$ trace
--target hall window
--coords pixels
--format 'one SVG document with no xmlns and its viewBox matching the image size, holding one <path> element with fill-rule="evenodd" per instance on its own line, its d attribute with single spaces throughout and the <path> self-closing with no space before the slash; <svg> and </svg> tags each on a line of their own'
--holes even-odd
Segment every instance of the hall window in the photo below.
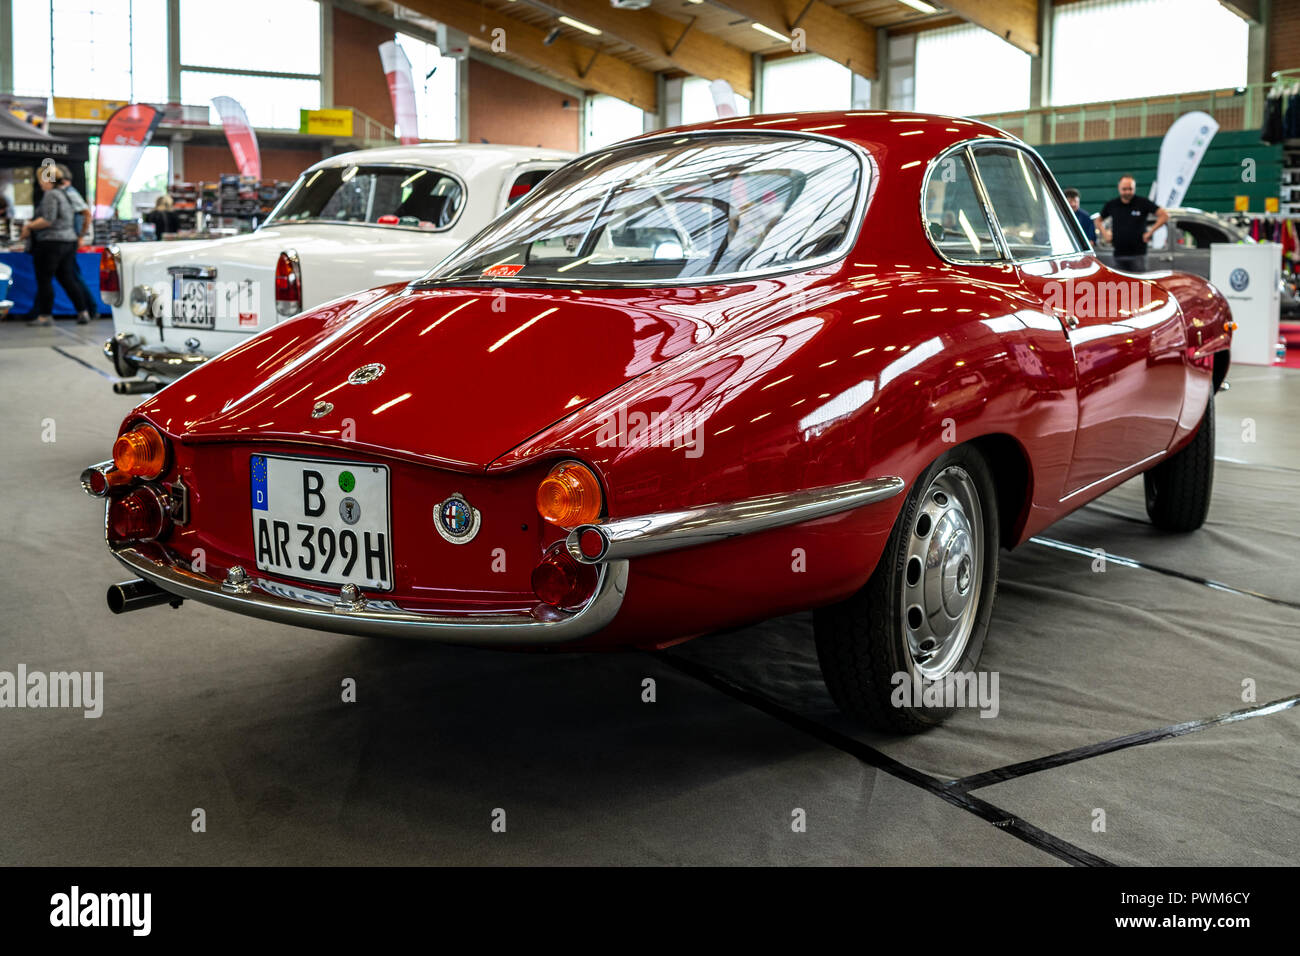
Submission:
<svg viewBox="0 0 1300 956">
<path fill-rule="evenodd" d="M 683 78 L 681 90 L 681 125 L 711 121 L 718 118 L 710 81 L 697 75 Z M 733 93 L 738 115 L 748 115 L 750 111 L 750 102 L 749 98 Z"/>
<path fill-rule="evenodd" d="M 586 139 L 585 148 L 588 152 L 643 133 L 645 128 L 645 112 L 631 104 L 612 96 L 598 94 L 587 97 L 585 117 Z"/>
<path fill-rule="evenodd" d="M 916 111 L 955 116 L 968 116 L 1028 109 L 1030 104 L 1031 59 L 1029 55 L 987 30 L 972 24 L 921 32 L 916 39 L 914 66 L 914 107 Z"/>
<path fill-rule="evenodd" d="M 762 113 L 773 113 L 850 109 L 852 105 L 852 72 L 846 67 L 825 57 L 810 54 L 764 61 L 762 76 Z"/>
<path fill-rule="evenodd" d="M 167 0 L 24 0 L 12 4 L 13 39 L 12 54 L 14 93 L 19 95 L 70 97 L 142 102 L 167 102 Z"/>
<path fill-rule="evenodd" d="M 1101 102 L 1216 89 L 1231 89 L 1248 83 L 1249 24 L 1217 0 L 1083 0 L 1053 9 L 1051 80 L 1051 104 L 1058 105 Z"/>
<path fill-rule="evenodd" d="M 299 125 L 299 110 L 321 108 L 321 5 L 315 0 L 222 0 L 218 13 L 209 0 L 180 0 L 180 31 L 181 102 L 206 105 L 214 96 L 230 96 L 241 102 L 253 126 L 297 129 Z M 218 126 L 221 121 L 213 109 L 209 121 Z M 377 49 L 374 69 L 379 69 Z"/>
</svg>

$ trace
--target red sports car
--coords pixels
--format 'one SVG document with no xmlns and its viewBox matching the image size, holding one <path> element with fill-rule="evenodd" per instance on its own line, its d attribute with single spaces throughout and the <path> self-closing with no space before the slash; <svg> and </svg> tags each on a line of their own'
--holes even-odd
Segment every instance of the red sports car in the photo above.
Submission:
<svg viewBox="0 0 1300 956">
<path fill-rule="evenodd" d="M 1178 533 L 1199 527 L 1208 509 L 1213 467 L 1213 394 L 1226 375 L 1232 322 L 1226 300 L 1203 278 L 1170 272 L 1135 277 L 1100 265 L 1041 158 L 1012 136 L 974 121 L 892 111 L 741 117 L 646 136 L 583 157 L 562 168 L 423 279 L 353 294 L 267 330 L 146 400 L 125 419 L 112 458 L 82 474 L 87 492 L 107 499 L 107 546 L 137 578 L 109 589 L 114 612 L 191 599 L 253 616 L 327 630 L 517 648 L 662 647 L 703 633 L 812 607 L 824 678 L 841 709 L 882 727 L 913 732 L 943 719 L 948 710 L 890 700 L 901 678 L 926 686 L 975 669 L 989 629 L 1000 552 L 1140 472 L 1153 524 Z"/>
</svg>

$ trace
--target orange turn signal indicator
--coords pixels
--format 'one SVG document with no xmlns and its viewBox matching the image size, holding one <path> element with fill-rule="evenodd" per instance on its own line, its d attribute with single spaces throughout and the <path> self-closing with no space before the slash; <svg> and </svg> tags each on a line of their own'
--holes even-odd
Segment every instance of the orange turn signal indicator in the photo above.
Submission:
<svg viewBox="0 0 1300 956">
<path fill-rule="evenodd" d="M 162 435 L 153 427 L 147 424 L 138 426 L 134 429 L 121 435 L 116 441 L 113 448 L 113 460 L 116 469 L 133 476 L 148 479 L 156 478 L 161 475 L 166 465 L 167 447 Z"/>
<path fill-rule="evenodd" d="M 600 517 L 603 507 L 603 498 L 599 481 L 591 469 L 576 462 L 565 462 L 555 466 L 540 484 L 537 491 L 537 508 L 540 515 L 549 522 L 564 528 L 596 522 Z"/>
</svg>

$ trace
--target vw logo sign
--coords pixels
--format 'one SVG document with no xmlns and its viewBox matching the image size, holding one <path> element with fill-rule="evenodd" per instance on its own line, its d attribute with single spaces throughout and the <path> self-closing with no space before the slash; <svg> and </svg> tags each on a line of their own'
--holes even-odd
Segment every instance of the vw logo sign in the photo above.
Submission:
<svg viewBox="0 0 1300 956">
<path fill-rule="evenodd" d="M 480 512 L 468 503 L 461 493 L 455 493 L 435 507 L 433 517 L 436 530 L 446 540 L 455 544 L 465 544 L 475 537 L 479 529 L 481 521 Z"/>
<path fill-rule="evenodd" d="M 354 385 L 365 384 L 373 381 L 380 377 L 385 371 L 385 365 L 378 363 L 371 363 L 362 366 L 353 371 L 348 377 L 347 382 Z"/>
<path fill-rule="evenodd" d="M 1241 292 L 1245 290 L 1249 284 L 1249 273 L 1243 268 L 1236 268 L 1230 273 L 1229 280 L 1229 284 L 1234 291 Z"/>
</svg>

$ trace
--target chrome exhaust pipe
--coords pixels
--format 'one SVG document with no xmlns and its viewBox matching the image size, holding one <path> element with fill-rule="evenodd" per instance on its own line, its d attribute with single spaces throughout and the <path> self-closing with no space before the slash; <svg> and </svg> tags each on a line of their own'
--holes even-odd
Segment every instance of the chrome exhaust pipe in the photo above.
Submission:
<svg viewBox="0 0 1300 956">
<path fill-rule="evenodd" d="M 179 607 L 183 599 L 143 579 L 137 578 L 109 586 L 106 597 L 109 609 L 116 615 L 162 604 L 170 604 L 174 607 Z"/>
<path fill-rule="evenodd" d="M 113 391 L 117 394 L 137 394 L 152 393 L 157 391 L 163 386 L 159 382 L 137 379 L 118 381 L 113 383 Z"/>
</svg>

